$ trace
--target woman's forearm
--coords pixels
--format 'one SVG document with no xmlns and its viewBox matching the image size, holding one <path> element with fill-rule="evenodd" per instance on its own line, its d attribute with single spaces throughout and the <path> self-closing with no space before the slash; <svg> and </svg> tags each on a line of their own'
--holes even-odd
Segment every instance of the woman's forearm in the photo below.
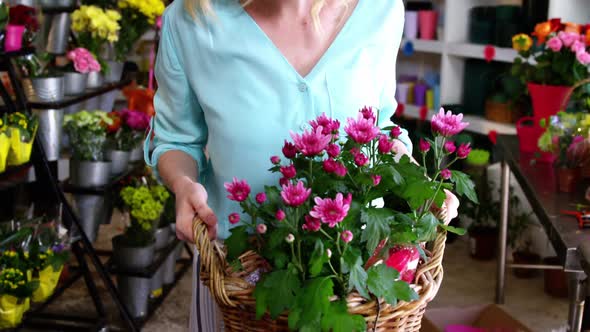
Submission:
<svg viewBox="0 0 590 332">
<path fill-rule="evenodd" d="M 196 161 L 188 154 L 177 150 L 172 150 L 166 152 L 160 156 L 158 163 L 158 169 L 160 176 L 169 189 L 176 194 L 179 187 L 188 180 L 196 182 L 198 175 L 198 169 Z"/>
</svg>

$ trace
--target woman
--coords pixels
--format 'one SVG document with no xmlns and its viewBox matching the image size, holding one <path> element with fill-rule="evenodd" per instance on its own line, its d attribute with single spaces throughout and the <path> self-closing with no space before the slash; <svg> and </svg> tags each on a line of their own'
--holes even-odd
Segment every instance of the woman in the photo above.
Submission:
<svg viewBox="0 0 590 332">
<path fill-rule="evenodd" d="M 270 156 L 279 153 L 290 130 L 297 131 L 308 127 L 307 122 L 323 113 L 344 122 L 347 117 L 354 117 L 363 105 L 374 106 L 380 110 L 380 125 L 384 125 L 395 111 L 395 65 L 402 34 L 404 12 L 402 0 L 254 0 L 243 6 L 236 0 L 175 0 L 165 12 L 156 69 L 159 88 L 154 99 L 156 115 L 153 127 L 155 133 L 153 154 L 146 157 L 146 162 L 155 167 L 165 183 L 177 196 L 177 234 L 180 239 L 192 242 L 192 221 L 196 213 L 207 225 L 211 238 L 226 238 L 230 231 L 227 217 L 230 212 L 239 211 L 238 205 L 226 199 L 223 184 L 235 177 L 247 179 L 255 193 L 277 180 L 267 172 Z M 204 287 L 195 287 L 200 294 L 193 294 L 193 300 L 201 309 L 191 314 L 191 331 L 212 331 L 218 329 L 218 318 L 214 318 L 214 307 Z M 411 152 L 411 144 L 405 132 L 394 148 L 398 154 Z"/>
</svg>

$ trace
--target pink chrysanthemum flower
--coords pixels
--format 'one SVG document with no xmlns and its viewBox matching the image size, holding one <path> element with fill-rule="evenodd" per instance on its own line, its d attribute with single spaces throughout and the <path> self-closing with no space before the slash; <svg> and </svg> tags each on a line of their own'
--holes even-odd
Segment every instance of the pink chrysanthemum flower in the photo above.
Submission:
<svg viewBox="0 0 590 332">
<path fill-rule="evenodd" d="M 372 107 L 364 106 L 359 112 L 361 113 L 364 119 L 371 120 L 373 124 L 376 120 L 376 117 Z"/>
<path fill-rule="evenodd" d="M 229 194 L 227 197 L 231 200 L 239 202 L 242 202 L 247 199 L 251 189 L 246 180 L 238 180 L 235 176 L 232 182 L 223 184 L 225 188 Z"/>
<path fill-rule="evenodd" d="M 337 176 L 342 177 L 346 176 L 347 172 L 348 171 L 346 167 L 343 163 L 339 162 L 338 162 L 336 166 L 336 168 L 334 172 Z"/>
<path fill-rule="evenodd" d="M 263 192 L 259 192 L 261 193 L 256 194 L 255 199 L 257 203 L 262 204 L 266 201 L 267 197 L 265 193 Z"/>
<path fill-rule="evenodd" d="M 256 227 L 257 232 L 260 234 L 265 234 L 267 231 L 267 226 L 264 224 L 258 224 Z"/>
<path fill-rule="evenodd" d="M 335 227 L 339 223 L 347 216 L 351 204 L 347 204 L 343 201 L 343 197 L 342 193 L 338 193 L 335 199 L 327 198 L 323 199 L 317 196 L 314 200 L 316 204 L 310 212 L 310 215 L 315 218 L 320 219 L 322 223 L 326 223 L 331 228 Z"/>
<path fill-rule="evenodd" d="M 454 153 L 456 150 L 456 146 L 454 142 L 452 141 L 447 141 L 446 143 L 445 141 L 444 147 L 445 151 L 450 154 Z"/>
<path fill-rule="evenodd" d="M 286 217 L 286 215 L 284 211 L 279 209 L 275 214 L 275 218 L 279 221 L 281 221 L 285 219 Z"/>
<path fill-rule="evenodd" d="M 302 229 L 311 232 L 315 232 L 319 231 L 321 227 L 321 223 L 320 219 L 314 218 L 309 215 L 305 215 L 305 222 L 302 226 Z"/>
<path fill-rule="evenodd" d="M 448 169 L 442 169 L 440 173 L 442 178 L 445 180 L 447 180 L 451 178 L 452 176 L 452 174 L 450 170 Z"/>
<path fill-rule="evenodd" d="M 391 140 L 385 135 L 380 135 L 378 145 L 378 151 L 382 154 L 387 154 L 391 152 L 393 148 L 394 144 L 395 143 Z"/>
<path fill-rule="evenodd" d="M 279 156 L 272 156 L 270 159 L 271 163 L 274 164 L 279 164 L 281 160 Z"/>
<path fill-rule="evenodd" d="M 339 145 L 337 144 L 332 143 L 331 145 L 330 143 L 326 149 L 327 154 L 332 158 L 333 158 L 337 157 L 340 153 L 341 149 Z"/>
<path fill-rule="evenodd" d="M 228 217 L 230 224 L 234 225 L 238 223 L 239 223 L 240 219 L 240 215 L 237 213 L 231 213 Z"/>
<path fill-rule="evenodd" d="M 309 123 L 314 131 L 319 127 L 323 128 L 322 132 L 324 135 L 337 134 L 339 130 L 340 126 L 340 121 L 327 117 L 325 113 L 323 113 L 313 121 L 312 119 Z"/>
<path fill-rule="evenodd" d="M 347 120 L 348 124 L 344 129 L 347 134 L 356 142 L 360 144 L 365 144 L 369 142 L 375 138 L 380 132 L 379 128 L 374 125 L 374 121 L 371 119 L 365 119 L 360 112 L 356 120 L 349 118 Z"/>
<path fill-rule="evenodd" d="M 290 133 L 293 140 L 294 140 L 296 148 L 302 153 L 307 156 L 314 156 L 320 154 L 327 146 L 331 140 L 331 135 L 327 135 L 323 134 L 323 127 L 320 126 L 315 129 L 308 131 L 304 131 L 303 134 L 297 134 L 293 132 Z"/>
<path fill-rule="evenodd" d="M 421 138 L 419 142 L 419 148 L 422 153 L 425 153 L 429 151 L 431 146 L 429 142 Z"/>
<path fill-rule="evenodd" d="M 460 145 L 457 151 L 457 157 L 460 159 L 465 159 L 470 154 L 471 150 L 470 143 L 464 143 Z"/>
<path fill-rule="evenodd" d="M 303 181 L 298 181 L 295 186 L 292 182 L 282 186 L 281 196 L 286 205 L 296 207 L 301 205 L 307 200 L 311 193 L 311 189 L 305 187 Z"/>
<path fill-rule="evenodd" d="M 439 113 L 433 116 L 431 122 L 431 127 L 433 132 L 441 135 L 447 137 L 453 136 L 459 133 L 467 127 L 470 124 L 466 122 L 462 122 L 463 114 L 454 115 L 449 110 L 445 115 L 445 110 L 442 108 L 440 108 Z"/>
<path fill-rule="evenodd" d="M 338 166 L 338 162 L 331 158 L 327 158 L 329 159 L 324 160 L 323 164 L 323 168 L 327 173 L 331 173 L 335 172 Z"/>
<path fill-rule="evenodd" d="M 349 243 L 353 238 L 353 234 L 352 232 L 348 230 L 344 230 L 341 234 L 341 238 L 344 243 Z"/>
<path fill-rule="evenodd" d="M 402 131 L 400 127 L 398 126 L 396 126 L 392 128 L 390 132 L 390 136 L 395 139 L 396 138 L 398 138 L 402 133 Z"/>
<path fill-rule="evenodd" d="M 369 159 L 366 155 L 362 153 L 359 153 L 354 156 L 354 161 L 357 166 L 362 167 L 368 164 L 369 163 Z"/>
<path fill-rule="evenodd" d="M 379 185 L 379 184 L 381 181 L 382 177 L 379 175 L 371 175 L 373 181 L 373 185 L 375 186 Z"/>
<path fill-rule="evenodd" d="M 293 164 L 289 165 L 280 167 L 280 171 L 283 176 L 288 179 L 294 178 L 296 175 L 296 170 Z"/>
</svg>

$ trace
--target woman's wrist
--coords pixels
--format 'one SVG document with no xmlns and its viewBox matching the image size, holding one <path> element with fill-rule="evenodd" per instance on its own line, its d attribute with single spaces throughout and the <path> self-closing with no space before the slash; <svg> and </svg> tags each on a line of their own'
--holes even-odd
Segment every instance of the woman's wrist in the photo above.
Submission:
<svg viewBox="0 0 590 332">
<path fill-rule="evenodd" d="M 184 175 L 180 176 L 179 176 L 173 180 L 170 184 L 170 188 L 175 195 L 179 195 L 177 194 L 182 191 L 187 185 L 191 185 L 195 182 L 191 177 Z"/>
</svg>

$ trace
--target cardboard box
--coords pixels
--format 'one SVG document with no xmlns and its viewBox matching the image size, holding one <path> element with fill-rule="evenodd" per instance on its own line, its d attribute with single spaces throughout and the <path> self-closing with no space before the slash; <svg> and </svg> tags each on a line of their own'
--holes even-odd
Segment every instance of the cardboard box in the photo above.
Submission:
<svg viewBox="0 0 590 332">
<path fill-rule="evenodd" d="M 421 332 L 533 332 L 529 328 L 511 316 L 504 310 L 496 305 L 493 304 L 489 305 L 485 305 L 466 307 L 433 308 L 426 311 L 422 324 Z"/>
</svg>

